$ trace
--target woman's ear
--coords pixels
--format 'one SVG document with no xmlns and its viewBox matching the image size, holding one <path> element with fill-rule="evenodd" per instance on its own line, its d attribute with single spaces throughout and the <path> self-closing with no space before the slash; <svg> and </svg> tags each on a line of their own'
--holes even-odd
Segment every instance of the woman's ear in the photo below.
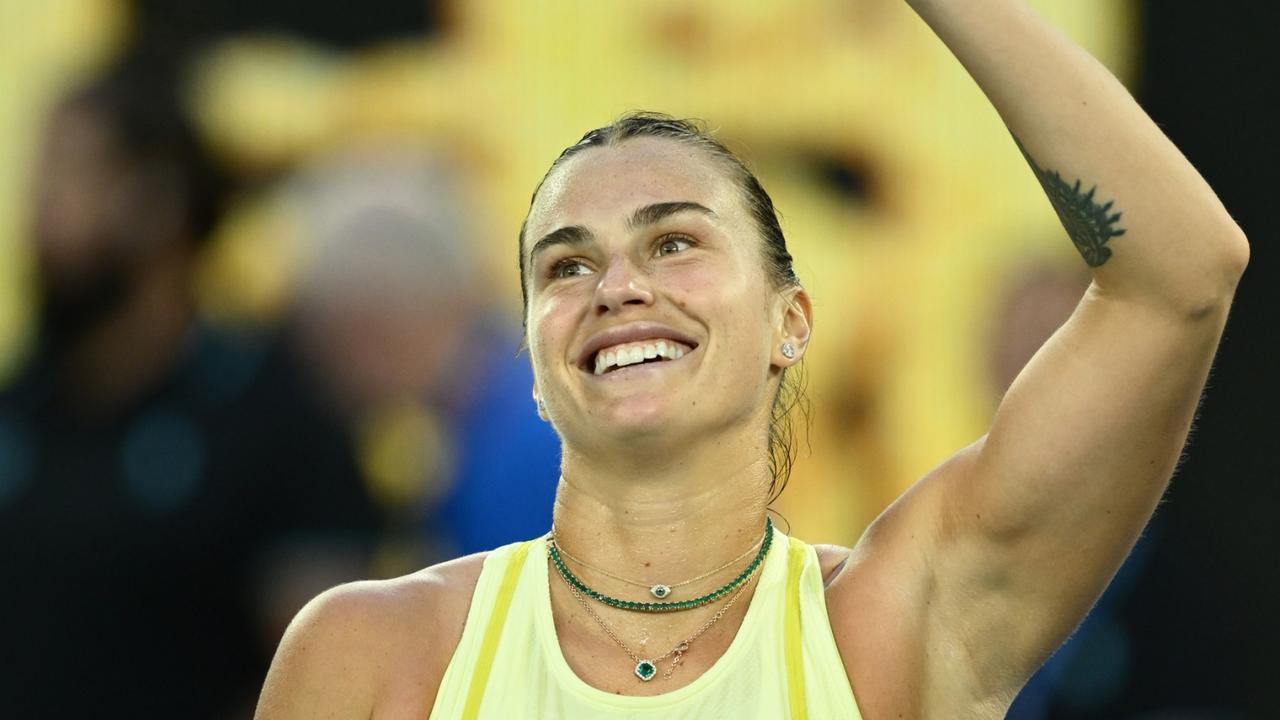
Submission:
<svg viewBox="0 0 1280 720">
<path fill-rule="evenodd" d="M 541 399 L 536 383 L 532 387 L 532 397 L 536 405 L 539 417 L 544 421 L 549 422 L 549 418 L 546 412 L 545 406 Z"/>
<path fill-rule="evenodd" d="M 773 357 L 774 364 L 784 368 L 798 363 L 806 351 L 812 329 L 813 310 L 810 296 L 802 287 L 796 286 L 783 292 L 781 296 L 783 304 Z"/>
</svg>

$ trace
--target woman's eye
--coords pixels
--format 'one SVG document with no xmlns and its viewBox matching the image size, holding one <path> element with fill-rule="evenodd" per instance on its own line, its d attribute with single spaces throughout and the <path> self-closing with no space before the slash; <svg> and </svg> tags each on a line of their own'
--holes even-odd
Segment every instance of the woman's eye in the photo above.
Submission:
<svg viewBox="0 0 1280 720">
<path fill-rule="evenodd" d="M 668 236 L 660 241 L 657 247 L 656 255 L 666 255 L 685 250 L 693 245 L 689 239 L 679 236 Z"/>
<path fill-rule="evenodd" d="M 566 259 L 555 264 L 552 268 L 550 273 L 553 278 L 564 278 L 588 274 L 590 270 L 584 263 L 576 259 Z"/>
</svg>

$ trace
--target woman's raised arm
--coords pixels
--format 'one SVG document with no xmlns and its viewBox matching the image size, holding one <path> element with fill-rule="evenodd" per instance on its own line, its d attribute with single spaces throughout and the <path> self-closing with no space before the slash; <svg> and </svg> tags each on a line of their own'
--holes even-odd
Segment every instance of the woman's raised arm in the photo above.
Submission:
<svg viewBox="0 0 1280 720">
<path fill-rule="evenodd" d="M 1096 287 L 1106 294 L 1184 316 L 1209 314 L 1227 304 L 1249 254 L 1246 239 L 1206 182 L 1104 66 L 1030 9 L 1023 0 L 907 0 L 950 49 L 984 91 L 1018 142 L 1080 253 L 1093 270 Z"/>
<path fill-rule="evenodd" d="M 1249 251 L 1245 237 L 1202 178 L 1121 85 L 1101 64 L 1018 0 L 908 0 L 910 4 L 968 70 L 1006 122 L 1095 279 L 1070 320 L 1037 353 L 1003 399 L 988 435 L 935 471 L 885 515 L 900 543 L 924 542 L 930 580 L 922 627 L 920 703 L 926 714 L 959 716 L 963 706 L 979 713 L 1007 705 L 1022 684 L 1082 619 L 1131 549 L 1168 484 L 1185 441 Z"/>
</svg>

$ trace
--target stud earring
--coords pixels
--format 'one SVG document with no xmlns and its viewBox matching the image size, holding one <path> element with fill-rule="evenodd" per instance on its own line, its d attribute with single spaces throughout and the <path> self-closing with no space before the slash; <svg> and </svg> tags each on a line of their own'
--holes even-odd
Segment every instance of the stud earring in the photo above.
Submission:
<svg viewBox="0 0 1280 720">
<path fill-rule="evenodd" d="M 781 347 L 781 351 L 784 356 L 788 359 L 794 359 L 796 354 L 795 350 L 791 343 L 787 342 L 784 342 Z"/>
</svg>

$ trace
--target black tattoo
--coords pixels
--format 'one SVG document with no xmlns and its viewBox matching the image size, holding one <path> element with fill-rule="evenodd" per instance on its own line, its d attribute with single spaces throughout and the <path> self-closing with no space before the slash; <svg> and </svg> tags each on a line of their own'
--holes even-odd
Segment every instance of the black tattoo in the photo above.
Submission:
<svg viewBox="0 0 1280 720">
<path fill-rule="evenodd" d="M 1107 245 L 1111 238 L 1125 234 L 1125 230 L 1114 226 L 1121 219 L 1122 213 L 1108 214 L 1115 201 L 1099 204 L 1094 199 L 1096 185 L 1086 193 L 1081 193 L 1081 181 L 1077 179 L 1073 186 L 1064 180 L 1058 171 L 1042 169 L 1034 160 L 1015 136 L 1015 141 L 1032 168 L 1072 241 L 1089 266 L 1094 268 L 1102 266 L 1112 255 L 1112 250 Z"/>
</svg>

